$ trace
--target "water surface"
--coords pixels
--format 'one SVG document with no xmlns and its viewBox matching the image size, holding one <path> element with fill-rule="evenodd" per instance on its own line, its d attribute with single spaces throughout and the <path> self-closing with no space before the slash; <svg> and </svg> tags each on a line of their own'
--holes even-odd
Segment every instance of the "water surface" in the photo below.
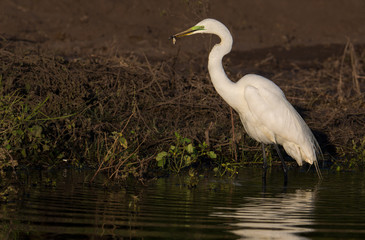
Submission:
<svg viewBox="0 0 365 240">
<path fill-rule="evenodd" d="M 102 184 L 87 184 L 88 173 L 65 170 L 59 174 L 55 181 L 45 184 L 44 179 L 48 179 L 47 174 L 41 172 L 38 177 L 29 181 L 26 187 L 19 192 L 17 198 L 10 202 L 1 204 L 0 215 L 0 239 L 247 239 L 318 239 L 347 238 L 358 239 L 365 238 L 365 174 L 357 172 L 335 173 L 324 173 L 324 180 L 320 183 L 315 174 L 310 172 L 290 171 L 288 187 L 283 187 L 282 171 L 272 170 L 268 176 L 266 189 L 262 187 L 260 169 L 248 168 L 242 170 L 235 180 L 210 177 L 201 177 L 196 188 L 189 188 L 190 177 L 174 177 L 157 179 L 146 186 L 131 184 L 125 187 L 104 188 Z"/>
</svg>

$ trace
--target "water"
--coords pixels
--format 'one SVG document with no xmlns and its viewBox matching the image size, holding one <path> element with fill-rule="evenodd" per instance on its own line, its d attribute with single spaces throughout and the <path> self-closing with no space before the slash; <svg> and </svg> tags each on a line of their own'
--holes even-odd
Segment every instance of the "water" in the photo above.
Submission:
<svg viewBox="0 0 365 240">
<path fill-rule="evenodd" d="M 260 169 L 247 168 L 241 171 L 239 177 L 235 180 L 216 178 L 200 178 L 197 187 L 192 189 L 188 187 L 191 180 L 187 177 L 173 177 L 156 180 L 146 186 L 131 184 L 126 187 L 115 187 L 107 189 L 100 184 L 91 185 L 83 182 L 89 177 L 86 172 L 78 173 L 68 170 L 60 173 L 55 182 L 47 183 L 48 176 L 43 173 L 29 181 L 26 187 L 19 192 L 16 199 L 0 206 L 0 239 L 210 239 L 334 239 L 358 239 L 365 238 L 365 174 L 352 172 L 340 173 L 324 173 L 324 180 L 320 183 L 314 173 L 301 172 L 290 169 L 289 184 L 285 189 L 281 171 L 272 170 L 268 176 L 266 190 L 262 187 Z"/>
</svg>

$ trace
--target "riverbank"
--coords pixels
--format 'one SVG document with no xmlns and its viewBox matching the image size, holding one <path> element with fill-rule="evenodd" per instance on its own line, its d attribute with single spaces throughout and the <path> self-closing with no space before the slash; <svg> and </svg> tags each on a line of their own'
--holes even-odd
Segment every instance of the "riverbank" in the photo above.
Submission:
<svg viewBox="0 0 365 240">
<path fill-rule="evenodd" d="M 162 173 L 166 170 L 176 173 L 188 169 L 213 169 L 218 174 L 234 174 L 239 166 L 261 163 L 262 159 L 259 145 L 245 134 L 238 117 L 218 95 L 210 82 L 206 67 L 208 53 L 217 38 L 208 36 L 187 38 L 173 45 L 168 36 L 192 26 L 203 18 L 212 17 L 223 21 L 231 31 L 234 39 L 233 51 L 224 58 L 224 67 L 233 82 L 248 73 L 260 74 L 274 81 L 285 93 L 288 99 L 303 117 L 313 131 L 321 146 L 326 165 L 338 170 L 363 168 L 365 159 L 364 119 L 365 113 L 364 98 L 365 52 L 363 0 L 350 1 L 338 0 L 325 2 L 311 1 L 307 2 L 279 0 L 274 3 L 245 1 L 172 1 L 162 0 L 152 3 L 140 0 L 129 3 L 114 1 L 44 1 L 32 2 L 20 0 L 15 2 L 6 1 L 0 2 L 0 105 L 0 169 L 36 166 L 47 168 L 61 166 L 81 167 L 86 166 L 94 168 L 96 173 L 104 173 L 112 179 L 125 179 L 128 175 L 142 180 Z M 276 154 L 269 152 L 269 158 L 275 164 Z"/>
<path fill-rule="evenodd" d="M 189 156 L 189 161 L 183 161 L 180 170 L 168 165 L 168 169 L 178 172 L 184 168 L 200 166 L 206 163 L 223 173 L 227 168 L 219 169 L 224 164 L 231 164 L 228 170 L 234 173 L 235 166 L 261 162 L 259 145 L 245 135 L 238 117 L 218 95 L 207 77 L 206 60 L 199 57 L 177 55 L 173 58 L 161 61 L 149 60 L 147 56 L 121 55 L 74 57 L 58 56 L 51 52 L 39 51 L 30 44 L 21 48 L 10 41 L 2 40 L 0 49 L 1 69 L 1 152 L 2 168 L 34 165 L 47 167 L 65 165 L 76 166 L 92 166 L 98 173 L 105 172 L 112 178 L 124 178 L 131 175 L 142 179 L 161 167 L 166 166 L 166 162 L 156 162 L 156 156 L 162 152 L 171 152 L 171 146 L 175 146 L 175 154 Z M 282 88 L 288 99 L 301 114 L 319 141 L 325 160 L 343 168 L 364 167 L 364 117 L 365 113 L 363 89 L 364 63 L 365 49 L 349 43 L 345 46 L 337 46 L 333 46 L 334 52 L 320 60 L 288 59 L 284 56 L 306 49 L 292 49 L 291 53 L 284 49 L 269 49 L 270 54 L 254 59 L 237 59 L 238 52 L 225 59 L 226 63 L 244 61 L 247 70 L 270 78 Z M 227 66 L 229 78 L 238 79 L 247 72 L 241 72 L 241 66 Z M 191 152 L 184 152 L 190 143 Z M 249 52 L 241 55 L 249 56 Z"/>
</svg>

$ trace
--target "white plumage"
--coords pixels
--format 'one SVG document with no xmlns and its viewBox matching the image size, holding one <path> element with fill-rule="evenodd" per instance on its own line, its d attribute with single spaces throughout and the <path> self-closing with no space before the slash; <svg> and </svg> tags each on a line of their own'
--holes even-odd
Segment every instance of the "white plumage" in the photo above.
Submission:
<svg viewBox="0 0 365 240">
<path fill-rule="evenodd" d="M 230 80 L 225 73 L 222 63 L 222 58 L 231 51 L 233 40 L 229 31 L 223 24 L 216 20 L 212 19 L 205 19 L 197 24 L 193 27 L 172 37 L 175 41 L 176 38 L 199 33 L 210 34 L 214 34 L 220 37 L 221 41 L 213 47 L 209 55 L 208 68 L 212 83 L 218 93 L 239 115 L 242 123 L 247 133 L 256 140 L 264 144 L 281 144 L 289 156 L 295 159 L 299 166 L 302 166 L 303 161 L 315 165 L 319 177 L 321 177 L 317 159 L 317 154 L 320 150 L 318 143 L 307 125 L 291 104 L 289 103 L 281 89 L 274 83 L 268 79 L 258 75 L 252 74 L 245 75 L 239 81 L 235 83 Z M 284 171 L 286 171 L 284 162 L 282 158 Z"/>
</svg>

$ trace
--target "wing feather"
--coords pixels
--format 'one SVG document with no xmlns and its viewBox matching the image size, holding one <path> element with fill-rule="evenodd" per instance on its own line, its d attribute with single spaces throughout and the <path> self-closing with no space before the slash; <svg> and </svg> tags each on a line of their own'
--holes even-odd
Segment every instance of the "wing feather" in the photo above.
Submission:
<svg viewBox="0 0 365 240">
<path fill-rule="evenodd" d="M 303 160 L 312 163 L 316 160 L 315 149 L 318 145 L 311 131 L 304 121 L 291 104 L 288 102 L 280 88 L 278 87 L 270 81 L 270 84 L 261 85 L 257 87 L 250 85 L 246 86 L 244 92 L 244 97 L 251 115 L 246 120 L 248 119 L 247 128 L 255 128 L 250 132 L 262 139 L 256 139 L 264 142 L 278 143 L 283 146 L 287 153 L 291 156 L 301 165 Z"/>
</svg>

